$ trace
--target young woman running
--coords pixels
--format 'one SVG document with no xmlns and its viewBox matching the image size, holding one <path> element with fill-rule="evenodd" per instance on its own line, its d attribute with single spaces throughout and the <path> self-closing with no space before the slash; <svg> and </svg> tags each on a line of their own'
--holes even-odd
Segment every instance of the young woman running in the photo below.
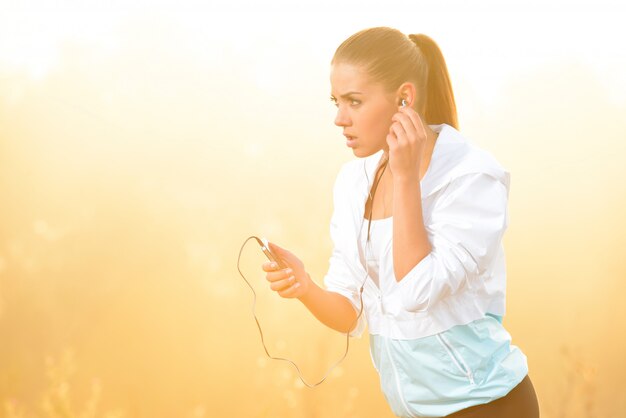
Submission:
<svg viewBox="0 0 626 418">
<path fill-rule="evenodd" d="M 356 158 L 341 166 L 334 184 L 330 233 L 334 246 L 322 289 L 311 279 L 302 262 L 295 254 L 271 242 L 270 249 L 290 267 L 283 270 L 267 262 L 262 265 L 271 288 L 284 298 L 298 298 L 323 324 L 354 337 L 360 337 L 368 324 L 371 358 L 380 378 L 381 389 L 393 413 L 401 417 L 458 417 L 539 418 L 538 400 L 528 374 L 527 359 L 501 323 L 505 310 L 506 271 L 502 237 L 508 225 L 509 174 L 490 153 L 459 133 L 454 97 L 445 62 L 437 43 L 423 34 L 407 36 L 392 27 L 374 27 L 355 33 L 339 45 L 331 61 L 331 99 L 338 108 L 334 123 L 341 128 Z"/>
</svg>

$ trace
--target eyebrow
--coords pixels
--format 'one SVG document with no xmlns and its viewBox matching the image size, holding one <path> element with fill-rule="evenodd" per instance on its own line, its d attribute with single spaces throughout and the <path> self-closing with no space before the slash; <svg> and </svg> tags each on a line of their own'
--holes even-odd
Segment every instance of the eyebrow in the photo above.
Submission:
<svg viewBox="0 0 626 418">
<path fill-rule="evenodd" d="M 339 97 L 346 98 L 351 95 L 358 94 L 363 94 L 363 93 L 355 91 L 350 91 L 352 92 L 348 92 L 342 95 Z M 331 96 L 333 96 L 332 94 L 331 92 Z"/>
</svg>

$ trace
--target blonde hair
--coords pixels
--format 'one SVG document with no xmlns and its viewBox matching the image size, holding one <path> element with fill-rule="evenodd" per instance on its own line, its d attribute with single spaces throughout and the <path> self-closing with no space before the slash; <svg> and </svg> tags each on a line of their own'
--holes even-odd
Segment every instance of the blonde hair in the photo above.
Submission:
<svg viewBox="0 0 626 418">
<path fill-rule="evenodd" d="M 414 83 L 417 90 L 416 105 L 417 110 L 428 124 L 440 124 L 445 123 L 458 129 L 457 111 L 446 64 L 440 49 L 433 39 L 423 34 L 411 34 L 407 36 L 396 29 L 382 26 L 365 29 L 352 35 L 340 44 L 332 58 L 331 65 L 338 62 L 359 66 L 370 76 L 373 81 L 381 83 L 387 92 L 393 92 L 403 83 L 409 81 Z"/>
</svg>

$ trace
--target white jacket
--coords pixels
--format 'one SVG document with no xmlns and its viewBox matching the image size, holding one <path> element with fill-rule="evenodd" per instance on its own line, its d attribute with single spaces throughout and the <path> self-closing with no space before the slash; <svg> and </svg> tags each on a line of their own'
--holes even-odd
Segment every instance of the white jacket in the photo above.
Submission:
<svg viewBox="0 0 626 418">
<path fill-rule="evenodd" d="M 370 333 L 397 339 L 412 339 L 436 334 L 452 327 L 484 317 L 487 312 L 504 316 L 505 310 L 506 270 L 502 237 L 508 225 L 508 200 L 510 175 L 489 152 L 481 149 L 449 124 L 429 125 L 435 131 L 439 133 L 428 169 L 421 183 L 423 221 L 433 250 L 407 273 L 400 283 L 396 281 L 393 266 L 393 244 L 392 233 L 380 247 L 379 262 L 379 287 L 368 276 L 363 289 L 364 312 L 350 336 L 361 337 L 367 319 Z M 382 151 L 369 156 L 342 164 L 334 184 L 333 193 L 334 206 L 330 224 L 330 233 L 334 246 L 329 262 L 329 269 L 323 280 L 326 289 L 343 295 L 348 298 L 358 312 L 360 308 L 359 290 L 366 276 L 366 270 L 359 257 L 357 238 L 364 219 L 364 207 Z"/>
</svg>

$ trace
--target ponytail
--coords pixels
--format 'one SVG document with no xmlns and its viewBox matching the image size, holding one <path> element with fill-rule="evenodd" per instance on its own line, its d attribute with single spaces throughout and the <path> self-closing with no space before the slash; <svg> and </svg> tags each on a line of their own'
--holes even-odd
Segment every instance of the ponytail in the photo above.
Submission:
<svg viewBox="0 0 626 418">
<path fill-rule="evenodd" d="M 428 124 L 440 124 L 445 123 L 453 127 L 458 130 L 458 124 L 456 106 L 453 92 L 446 64 L 440 49 L 433 39 L 423 34 L 412 34 L 408 36 L 420 50 L 427 63 L 428 73 L 426 89 L 425 108 L 424 117 Z"/>
</svg>

